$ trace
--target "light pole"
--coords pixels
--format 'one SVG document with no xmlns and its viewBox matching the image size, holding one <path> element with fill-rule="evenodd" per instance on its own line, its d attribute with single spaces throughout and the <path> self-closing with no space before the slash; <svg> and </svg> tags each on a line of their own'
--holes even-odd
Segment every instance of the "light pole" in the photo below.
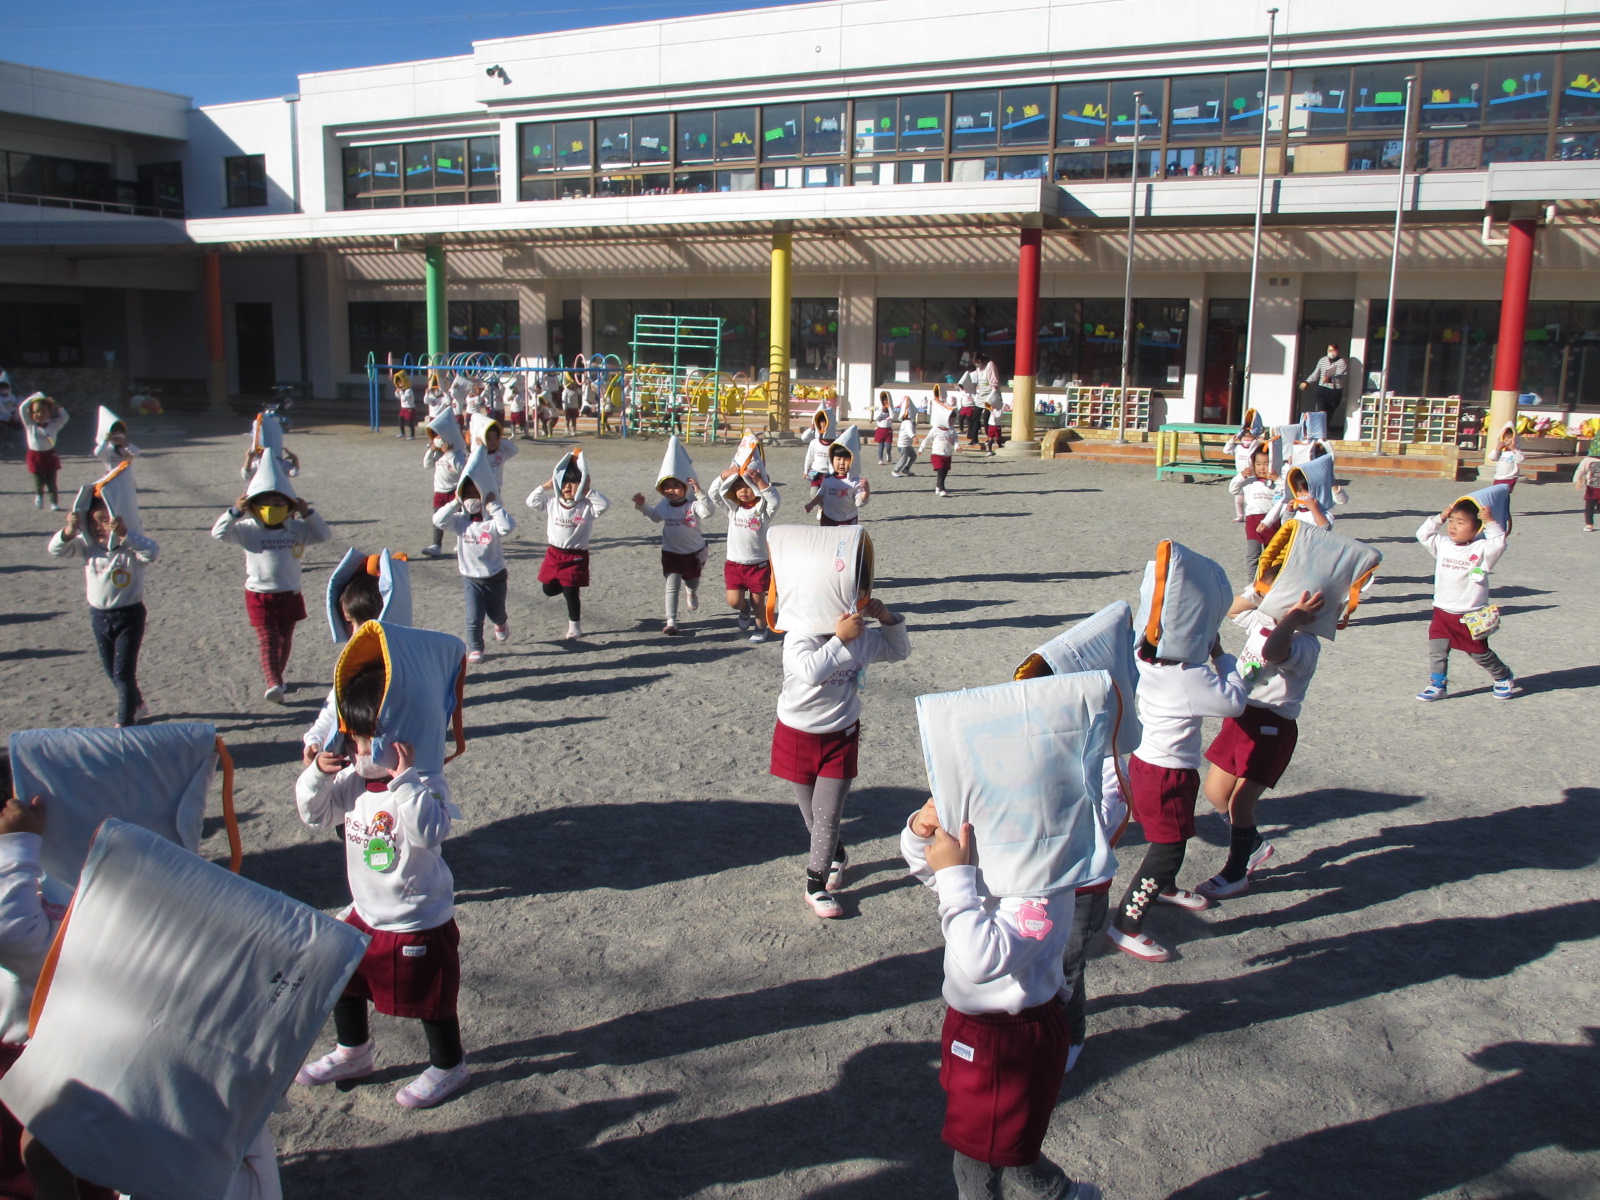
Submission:
<svg viewBox="0 0 1600 1200">
<path fill-rule="evenodd" d="M 1262 101 L 1262 121 L 1258 152 L 1258 166 L 1247 321 L 1243 394 L 1243 405 L 1246 411 L 1252 408 L 1253 350 L 1263 222 L 1264 199 L 1267 170 L 1267 149 L 1272 87 L 1272 68 L 1275 38 L 1275 20 L 1279 9 L 1270 7 Z"/>
<path fill-rule="evenodd" d="M 1129 385 L 1131 350 L 1135 333 L 1133 326 L 1133 302 L 1132 287 L 1134 267 L 1139 171 L 1139 149 L 1143 92 L 1136 90 L 1133 94 L 1133 141 L 1128 226 L 1126 246 L 1125 297 L 1121 365 L 1121 379 L 1117 408 L 1117 424 L 1115 444 L 1126 444 L 1125 427 L 1127 397 Z"/>
<path fill-rule="evenodd" d="M 1405 79 L 1406 87 L 1401 150 L 1394 219 L 1392 251 L 1388 287 L 1384 340 L 1383 363 L 1380 373 L 1378 403 L 1374 426 L 1375 454 L 1383 455 L 1383 436 L 1388 404 L 1389 376 L 1393 330 L 1395 326 L 1397 278 L 1401 247 L 1402 223 L 1409 158 L 1409 141 L 1412 97 L 1415 76 L 1407 75 Z"/>
</svg>

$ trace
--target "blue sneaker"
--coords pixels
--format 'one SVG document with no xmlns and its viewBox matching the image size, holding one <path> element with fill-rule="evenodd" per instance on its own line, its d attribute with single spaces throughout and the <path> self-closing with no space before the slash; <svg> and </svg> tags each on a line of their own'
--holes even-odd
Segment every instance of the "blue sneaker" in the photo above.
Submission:
<svg viewBox="0 0 1600 1200">
<path fill-rule="evenodd" d="M 1496 698 L 1503 699 L 1508 699 L 1524 691 L 1516 683 L 1514 678 L 1509 677 L 1505 679 L 1496 681 L 1493 686 L 1493 693 Z"/>
<path fill-rule="evenodd" d="M 1434 677 L 1428 686 L 1416 695 L 1416 700 L 1429 702 L 1444 699 L 1448 692 L 1447 682 L 1442 678 Z"/>
</svg>

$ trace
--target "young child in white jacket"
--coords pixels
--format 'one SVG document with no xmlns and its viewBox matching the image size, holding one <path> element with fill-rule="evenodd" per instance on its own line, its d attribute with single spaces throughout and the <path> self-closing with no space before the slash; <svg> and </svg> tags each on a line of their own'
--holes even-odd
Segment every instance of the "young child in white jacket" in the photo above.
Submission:
<svg viewBox="0 0 1600 1200">
<path fill-rule="evenodd" d="M 503 642 L 509 638 L 509 621 L 506 607 L 508 576 L 502 540 L 515 530 L 515 521 L 502 504 L 485 449 L 479 445 L 470 458 L 452 502 L 435 511 L 434 526 L 456 536 L 457 565 L 463 581 L 469 663 L 481 663 L 485 658 L 483 630 L 486 617 L 492 623 L 495 640 Z"/>
<path fill-rule="evenodd" d="M 732 465 L 723 472 L 712 497 L 725 512 L 729 521 L 725 555 L 724 579 L 727 604 L 738 613 L 738 626 L 743 631 L 752 630 L 749 641 L 759 643 L 766 641 L 765 604 L 771 580 L 770 556 L 767 545 L 767 531 L 780 504 L 779 493 L 758 470 L 751 468 L 741 475 L 738 467 Z"/>
<path fill-rule="evenodd" d="M 698 610 L 698 585 L 708 553 L 707 543 L 701 531 L 701 523 L 712 516 L 711 501 L 701 490 L 697 479 L 682 480 L 665 476 L 657 484 L 662 500 L 647 507 L 642 492 L 631 497 L 635 508 L 650 521 L 662 526 L 661 562 L 665 583 L 665 617 L 662 633 L 667 636 L 679 636 L 678 609 L 680 589 L 687 590 L 687 606 L 690 611 Z"/>
<path fill-rule="evenodd" d="M 547 547 L 538 577 L 543 594 L 548 597 L 564 595 L 568 617 L 566 640 L 575 641 L 583 638 L 581 600 L 581 589 L 589 585 L 590 539 L 595 519 L 609 510 L 610 501 L 593 486 L 584 489 L 585 474 L 574 458 L 570 457 L 559 463 L 555 474 L 526 498 L 526 505 L 547 514 Z"/>
</svg>

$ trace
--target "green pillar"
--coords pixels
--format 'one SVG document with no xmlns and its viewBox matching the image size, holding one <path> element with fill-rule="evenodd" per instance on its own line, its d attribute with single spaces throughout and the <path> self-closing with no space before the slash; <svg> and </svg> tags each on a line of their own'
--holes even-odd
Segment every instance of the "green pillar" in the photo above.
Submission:
<svg viewBox="0 0 1600 1200">
<path fill-rule="evenodd" d="M 431 361 L 436 363 L 448 351 L 446 284 L 446 251 L 442 245 L 433 244 L 425 247 L 425 281 L 427 350 Z"/>
</svg>

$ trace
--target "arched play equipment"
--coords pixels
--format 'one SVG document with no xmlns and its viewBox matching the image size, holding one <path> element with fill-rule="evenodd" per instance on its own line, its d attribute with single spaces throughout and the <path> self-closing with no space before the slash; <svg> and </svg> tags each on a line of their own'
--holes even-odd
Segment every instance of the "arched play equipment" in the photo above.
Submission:
<svg viewBox="0 0 1600 1200">
<path fill-rule="evenodd" d="M 518 356 L 472 352 L 440 355 L 408 354 L 381 362 L 370 352 L 366 363 L 370 427 L 375 433 L 381 425 L 381 407 L 387 389 L 392 388 L 395 374 L 404 371 L 420 391 L 430 373 L 437 372 L 446 386 L 458 375 L 477 382 L 495 379 L 505 382 L 508 376 L 522 376 L 524 395 L 534 379 L 553 374 L 575 378 L 593 379 L 603 407 L 620 412 L 625 391 L 625 365 L 617 355 L 575 355 L 569 363 L 564 357 Z"/>
</svg>

